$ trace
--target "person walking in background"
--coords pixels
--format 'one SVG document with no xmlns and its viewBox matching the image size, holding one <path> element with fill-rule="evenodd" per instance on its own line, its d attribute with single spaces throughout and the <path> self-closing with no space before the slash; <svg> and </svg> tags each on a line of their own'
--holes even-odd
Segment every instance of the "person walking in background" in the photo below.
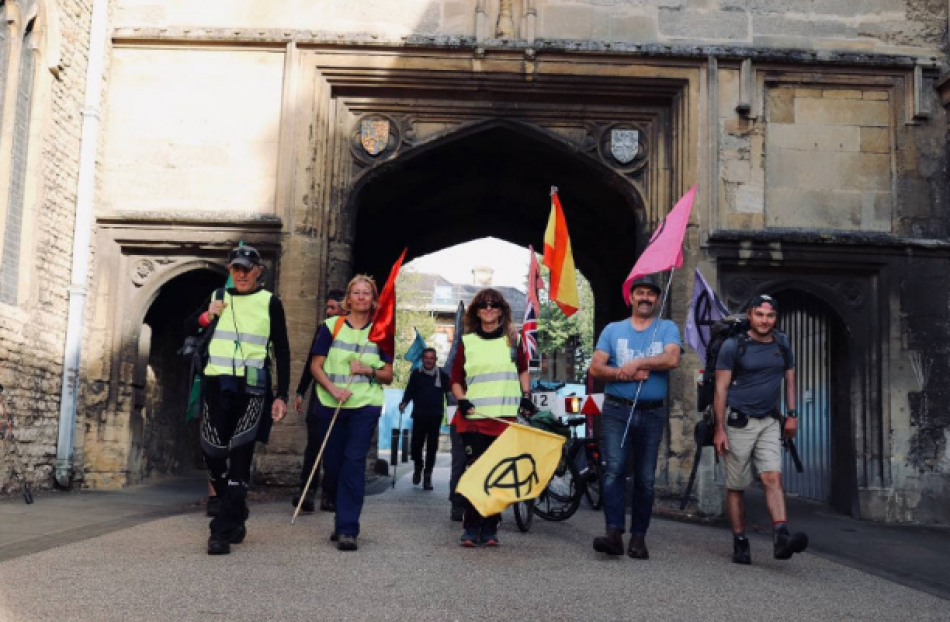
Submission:
<svg viewBox="0 0 950 622">
<path fill-rule="evenodd" d="M 413 403 L 412 417 L 413 423 L 410 447 L 414 468 L 412 482 L 416 486 L 422 481 L 424 490 L 432 491 L 432 472 L 435 464 L 439 441 L 439 435 L 445 412 L 445 396 L 450 390 L 449 377 L 436 366 L 437 355 L 434 348 L 425 348 L 422 354 L 422 366 L 411 373 L 399 407 L 400 413 L 404 412 L 409 402 Z M 425 460 L 422 454 L 423 445 L 426 449 Z"/>
<path fill-rule="evenodd" d="M 292 498 L 292 504 L 296 507 L 300 501 L 300 497 L 311 472 L 324 437 L 319 432 L 319 421 L 316 414 L 317 398 L 311 397 L 306 417 L 307 435 L 307 443 L 305 449 L 300 481 L 300 492 Z M 303 405 L 313 380 L 313 375 L 311 371 L 312 351 L 320 331 L 321 324 L 314 335 L 297 388 L 294 404 L 295 413 L 302 414 Z M 328 292 L 325 308 L 325 319 L 334 318 L 345 314 L 342 305 L 345 293 L 338 289 L 333 289 Z M 325 511 L 335 511 L 335 483 L 324 477 L 322 483 L 321 509 Z M 301 507 L 302 512 L 313 512 L 315 508 L 314 499 L 316 483 L 304 497 Z M 319 466 L 314 481 L 320 482 L 321 470 Z"/>
<path fill-rule="evenodd" d="M 503 420 L 514 422 L 519 412 L 531 415 L 536 409 L 530 398 L 530 382 L 527 357 L 519 346 L 517 333 L 512 322 L 510 306 L 496 289 L 488 288 L 478 292 L 471 302 L 465 315 L 465 329 L 451 373 L 451 391 L 458 401 L 458 410 L 453 422 L 464 444 L 468 465 L 473 464 L 509 426 Z M 461 544 L 467 548 L 479 545 L 497 546 L 499 542 L 497 531 L 500 515 L 482 516 L 469 501 L 465 499 Z"/>
<path fill-rule="evenodd" d="M 774 559 L 786 560 L 806 549 L 809 543 L 805 533 L 789 534 L 784 493 L 781 480 L 782 438 L 793 439 L 797 432 L 795 360 L 788 337 L 775 329 L 778 316 L 778 303 L 773 297 L 764 294 L 755 297 L 748 306 L 749 329 L 746 334 L 727 339 L 723 343 L 716 362 L 716 386 L 713 404 L 716 421 L 714 444 L 719 455 L 724 456 L 727 494 L 726 505 L 734 536 L 732 562 L 739 564 L 751 564 L 750 545 L 745 533 L 745 514 L 744 491 L 752 482 L 752 465 L 759 474 L 773 526 Z M 785 411 L 784 426 L 780 408 L 783 379 L 785 386 Z"/>
<path fill-rule="evenodd" d="M 284 309 L 278 297 L 264 289 L 260 279 L 265 269 L 257 250 L 248 245 L 230 251 L 228 267 L 234 287 L 223 291 L 221 297 L 215 296 L 187 321 L 186 328 L 192 334 L 215 323 L 208 348 L 208 362 L 204 369 L 204 410 L 201 422 L 201 445 L 219 505 L 217 513 L 211 520 L 207 551 L 209 555 L 229 554 L 231 545 L 244 541 L 249 512 L 246 501 L 255 441 L 258 437 L 263 417 L 269 416 L 277 423 L 286 415 L 289 383 L 290 355 Z M 270 364 L 272 356 L 276 359 L 278 382 L 276 397 L 271 392 Z"/>
<path fill-rule="evenodd" d="M 654 500 L 654 482 L 660 444 L 665 426 L 669 371 L 679 366 L 682 349 L 679 331 L 674 322 L 656 317 L 658 300 L 662 290 L 652 275 L 633 280 L 631 287 L 632 314 L 629 319 L 608 324 L 597 341 L 590 369 L 593 379 L 606 382 L 600 445 L 605 464 L 603 494 L 606 534 L 593 540 L 593 549 L 609 555 L 622 555 L 625 522 L 627 458 L 632 454 L 634 483 L 632 503 L 631 534 L 627 555 L 635 559 L 650 559 L 644 539 L 650 524 Z"/>
<path fill-rule="evenodd" d="M 360 525 L 359 521 L 364 501 L 366 460 L 384 403 L 382 384 L 390 384 L 393 376 L 392 360 L 383 353 L 376 344 L 368 341 L 374 312 L 378 302 L 378 292 L 373 278 L 358 274 L 348 284 L 343 303 L 346 316 L 327 319 L 319 330 L 312 351 L 311 371 L 317 383 L 317 397 L 316 416 L 319 423 L 318 433 L 321 437 L 327 433 L 335 410 L 341 406 L 325 449 L 325 479 L 337 483 L 334 502 L 336 507 L 335 526 L 331 536 L 341 551 L 356 551 Z"/>
</svg>

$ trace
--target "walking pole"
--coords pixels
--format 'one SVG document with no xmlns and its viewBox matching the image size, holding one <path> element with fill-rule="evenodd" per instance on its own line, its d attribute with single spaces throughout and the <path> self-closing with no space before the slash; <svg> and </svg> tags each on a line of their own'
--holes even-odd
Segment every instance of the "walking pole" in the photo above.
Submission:
<svg viewBox="0 0 950 622">
<path fill-rule="evenodd" d="M 303 502 L 311 484 L 323 455 L 325 447 L 329 439 L 336 420 L 344 402 L 339 402 L 336 408 L 332 418 L 325 437 L 314 463 L 313 467 L 305 485 L 300 495 L 300 499 L 296 507 L 290 525 L 294 525 L 301 508 Z M 360 346 L 356 360 L 360 361 L 367 343 Z M 345 388 L 348 391 L 356 375 L 351 373 Z"/>
<path fill-rule="evenodd" d="M 656 322 L 654 328 L 653 334 L 650 339 L 649 346 L 651 348 L 655 338 L 660 324 L 670 288 L 672 283 L 673 276 L 675 272 L 675 266 L 670 270 L 670 276 L 662 299 L 660 309 L 656 316 Z M 640 380 L 638 383 L 637 390 L 629 412 L 624 434 L 621 443 L 621 448 L 623 448 L 628 435 L 633 413 L 644 381 Z"/>
<path fill-rule="evenodd" d="M 396 479 L 396 473 L 398 469 L 399 460 L 397 459 L 393 465 L 392 488 L 395 489 Z M 403 412 L 400 409 L 398 428 L 400 432 L 400 435 L 396 437 L 397 448 L 398 450 L 398 444 L 401 437 L 402 428 L 401 425 Z"/>
</svg>

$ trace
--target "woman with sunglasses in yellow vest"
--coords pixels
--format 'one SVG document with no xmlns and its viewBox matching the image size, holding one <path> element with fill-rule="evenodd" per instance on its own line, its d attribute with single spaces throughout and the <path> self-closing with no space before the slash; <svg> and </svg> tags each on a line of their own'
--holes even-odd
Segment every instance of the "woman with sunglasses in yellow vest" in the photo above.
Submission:
<svg viewBox="0 0 950 622">
<path fill-rule="evenodd" d="M 520 411 L 526 414 L 534 413 L 535 408 L 530 399 L 530 383 L 527 359 L 512 321 L 510 307 L 498 290 L 488 288 L 478 292 L 469 305 L 465 315 L 465 329 L 452 370 L 451 389 L 458 402 L 458 409 L 452 423 L 461 437 L 465 448 L 468 466 L 473 464 L 509 425 L 500 420 L 514 421 Z M 500 515 L 483 516 L 465 499 L 464 504 L 462 545 L 466 547 L 484 546 L 497 546 L 499 542 L 497 531 Z"/>
<path fill-rule="evenodd" d="M 368 340 L 378 296 L 376 284 L 369 276 L 359 275 L 350 280 L 343 302 L 346 315 L 328 319 L 319 330 L 312 349 L 311 370 L 316 381 L 316 413 L 319 423 L 318 435 L 324 438 L 337 405 L 343 404 L 326 444 L 324 456 L 324 481 L 336 481 L 336 507 L 335 526 L 331 536 L 341 551 L 355 551 L 360 530 L 359 520 L 364 501 L 366 460 L 384 401 L 382 385 L 392 383 L 392 361 Z"/>
</svg>

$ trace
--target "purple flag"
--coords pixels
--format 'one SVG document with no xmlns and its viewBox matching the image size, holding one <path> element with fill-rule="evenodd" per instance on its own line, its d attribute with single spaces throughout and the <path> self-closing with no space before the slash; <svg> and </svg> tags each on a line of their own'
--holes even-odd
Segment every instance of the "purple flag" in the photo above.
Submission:
<svg viewBox="0 0 950 622">
<path fill-rule="evenodd" d="M 709 342 L 711 326 L 716 321 L 729 315 L 729 311 L 706 281 L 700 271 L 696 269 L 693 295 L 688 310 L 685 332 L 685 340 L 700 356 L 704 361 L 706 356 L 706 347 Z"/>
</svg>

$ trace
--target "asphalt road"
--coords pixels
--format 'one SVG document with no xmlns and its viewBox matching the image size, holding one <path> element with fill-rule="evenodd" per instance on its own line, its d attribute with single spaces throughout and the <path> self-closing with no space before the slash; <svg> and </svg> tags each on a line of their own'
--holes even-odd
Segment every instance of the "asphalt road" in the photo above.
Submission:
<svg viewBox="0 0 950 622">
<path fill-rule="evenodd" d="M 396 489 L 367 498 L 358 553 L 340 553 L 328 540 L 333 516 L 323 513 L 303 516 L 291 527 L 289 502 L 254 505 L 246 539 L 229 556 L 213 557 L 206 555 L 207 521 L 198 511 L 164 518 L 0 562 L 0 619 L 22 621 L 96 620 L 512 620 L 764 619 L 779 620 L 949 620 L 949 602 L 806 552 L 785 563 L 772 559 L 770 540 L 752 535 L 753 566 L 743 567 L 730 564 L 731 538 L 725 530 L 656 519 L 648 537 L 652 558 L 648 561 L 604 557 L 591 550 L 591 539 L 603 529 L 603 515 L 583 507 L 569 522 L 549 523 L 536 518 L 529 534 L 518 533 L 513 517 L 507 513 L 500 530 L 502 545 L 496 549 L 464 549 L 458 545 L 461 524 L 448 521 L 446 469 L 437 469 L 436 492 L 423 492 L 401 477 Z"/>
</svg>

